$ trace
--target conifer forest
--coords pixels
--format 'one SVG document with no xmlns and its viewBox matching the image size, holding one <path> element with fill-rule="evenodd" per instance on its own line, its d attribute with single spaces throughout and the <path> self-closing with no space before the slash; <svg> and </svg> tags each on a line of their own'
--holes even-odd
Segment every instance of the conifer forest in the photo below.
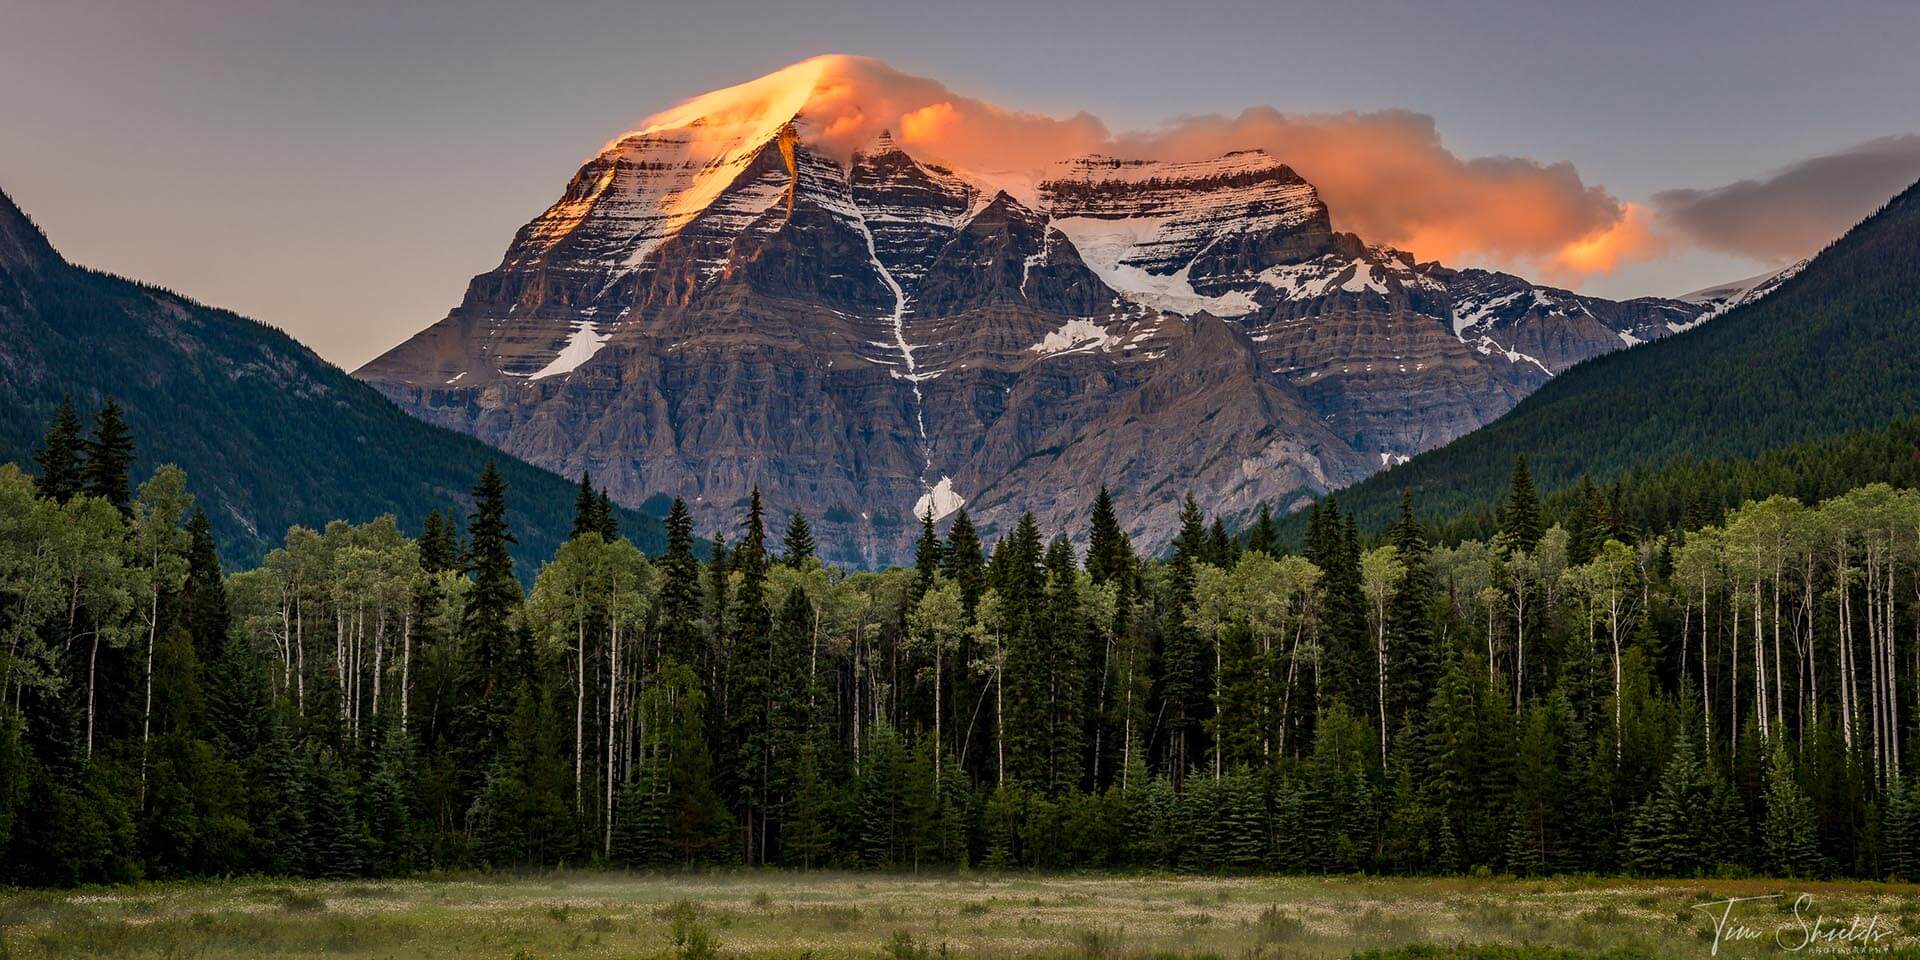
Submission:
<svg viewBox="0 0 1920 960">
<path fill-rule="evenodd" d="M 1123 533 L 1127 505 L 1099 493 L 1086 530 L 1043 530 L 1031 517 L 986 543 L 962 509 L 941 525 L 925 518 L 913 566 L 858 572 L 821 565 L 805 515 L 768 516 L 755 496 L 729 529 L 695 530 L 684 503 L 667 513 L 665 550 L 649 556 L 625 537 L 604 492 L 580 481 L 572 537 L 536 570 L 515 565 L 505 505 L 516 495 L 490 467 L 440 512 L 291 530 L 255 569 L 223 569 L 207 516 L 173 466 L 130 477 L 136 438 L 112 403 L 93 411 L 60 410 L 32 462 L 0 469 L 0 882 L 40 886 L 256 874 L 348 879 L 456 869 L 762 867 L 896 871 L 1071 869 L 1224 873 L 1605 874 L 1920 880 L 1920 492 L 1873 481 L 1809 501 L 1781 493 L 1646 524 L 1627 483 L 1587 483 L 1543 499 L 1520 458 L 1487 537 L 1442 541 L 1426 531 L 1459 526 L 1406 500 L 1390 530 L 1364 536 L 1333 497 L 1311 506 L 1301 543 L 1288 543 L 1268 510 L 1236 528 L 1186 502 L 1171 550 L 1146 556 Z"/>
</svg>

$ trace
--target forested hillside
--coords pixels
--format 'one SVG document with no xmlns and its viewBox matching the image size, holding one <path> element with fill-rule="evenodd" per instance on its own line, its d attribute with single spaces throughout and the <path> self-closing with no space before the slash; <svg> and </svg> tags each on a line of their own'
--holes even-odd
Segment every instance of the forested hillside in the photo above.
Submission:
<svg viewBox="0 0 1920 960">
<path fill-rule="evenodd" d="M 1028 516 L 996 544 L 982 544 L 963 509 L 944 539 L 925 524 L 913 567 L 850 573 L 820 565 L 805 517 L 770 518 L 754 497 L 702 560 L 686 505 L 673 504 L 664 552 L 651 558 L 625 538 L 598 496 L 583 490 L 572 532 L 523 594 L 503 476 L 485 470 L 461 525 L 433 512 L 412 539 L 389 518 L 291 530 L 257 568 L 223 572 L 213 532 L 171 466 L 132 489 L 116 443 L 71 444 L 53 429 L 28 472 L 0 466 L 0 882 L 46 884 L 259 872 L 338 877 L 472 866 L 766 864 L 883 869 L 1093 867 L 1228 871 L 1750 874 L 1920 879 L 1920 805 L 1912 751 L 1920 700 L 1920 492 L 1875 483 L 1811 504 L 1780 496 L 1741 505 L 1706 527 L 1639 528 L 1593 487 L 1561 524 L 1548 522 L 1523 461 L 1514 466 L 1492 536 L 1435 548 L 1408 503 L 1383 545 L 1363 548 L 1352 515 L 1316 507 L 1302 555 L 1276 550 L 1270 521 L 1235 539 L 1186 500 L 1174 552 L 1164 561 L 1137 556 L 1103 490 L 1082 553 Z"/>
<path fill-rule="evenodd" d="M 422 423 L 276 329 L 153 287 L 67 264 L 5 194 L 0 194 L 0 410 L 0 461 L 28 459 L 44 425 L 68 399 L 87 417 L 113 397 L 135 436 L 134 464 L 143 475 L 164 462 L 183 466 L 229 562 L 257 563 L 286 527 L 344 518 L 358 521 L 389 513 L 414 521 L 431 510 L 459 502 L 483 465 L 494 459 L 517 493 L 509 508 L 519 541 L 515 552 L 529 562 L 549 555 L 567 535 L 574 492 L 567 480 L 505 456 L 466 436 Z M 640 543 L 658 548 L 659 521 L 621 509 L 625 527 Z"/>
<path fill-rule="evenodd" d="M 1440 515 L 1486 508 L 1498 497 L 1507 467 L 1517 455 L 1526 454 L 1543 489 L 1559 490 L 1585 474 L 1602 481 L 1633 467 L 1655 467 L 1675 458 L 1751 457 L 1766 450 L 1852 429 L 1878 426 L 1920 412 L 1920 184 L 1903 192 L 1811 261 L 1809 266 L 1766 297 L 1684 333 L 1585 362 L 1559 375 L 1494 423 L 1343 491 L 1339 498 L 1367 531 L 1380 531 L 1390 522 L 1402 492 L 1412 492 L 1425 510 Z"/>
</svg>

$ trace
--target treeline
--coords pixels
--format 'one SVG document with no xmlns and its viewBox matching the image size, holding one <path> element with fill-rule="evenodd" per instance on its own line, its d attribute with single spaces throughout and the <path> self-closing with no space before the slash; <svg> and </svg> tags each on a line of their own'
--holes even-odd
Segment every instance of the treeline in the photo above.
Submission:
<svg viewBox="0 0 1920 960">
<path fill-rule="evenodd" d="M 1279 551 L 1271 516 L 1233 532 L 1186 500 L 1179 534 L 1164 560 L 1136 551 L 1103 490 L 1078 543 L 1025 517 L 999 542 L 983 545 L 963 510 L 944 533 L 925 521 L 913 567 L 858 573 L 821 566 L 805 517 L 766 518 L 755 496 L 736 530 L 713 534 L 702 557 L 684 503 L 670 511 L 665 551 L 649 558 L 624 538 L 603 494 L 581 480 L 573 534 L 522 592 L 499 473 L 482 474 L 465 517 L 433 512 L 412 537 L 389 519 L 292 531 L 256 570 L 224 574 L 210 528 L 170 466 L 129 490 L 130 439 L 110 408 L 86 437 L 70 415 L 49 430 L 33 473 L 0 466 L 0 882 L 46 884 L 258 872 L 338 877 L 460 867 L 747 865 L 1328 871 L 1836 875 L 1920 879 L 1920 796 L 1910 780 L 1920 678 L 1920 493 L 1873 485 L 1812 505 L 1780 496 L 1736 508 L 1711 526 L 1637 530 L 1596 487 L 1551 525 L 1520 460 L 1491 538 L 1432 547 L 1408 502 L 1385 543 L 1369 547 L 1335 502 L 1315 507 L 1302 553 Z"/>
</svg>

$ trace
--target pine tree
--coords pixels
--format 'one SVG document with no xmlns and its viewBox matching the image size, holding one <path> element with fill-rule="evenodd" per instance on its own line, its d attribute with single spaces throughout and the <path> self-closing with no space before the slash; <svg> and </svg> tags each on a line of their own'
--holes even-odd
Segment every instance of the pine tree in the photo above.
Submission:
<svg viewBox="0 0 1920 960">
<path fill-rule="evenodd" d="M 660 563 L 661 579 L 657 605 L 661 655 L 696 669 L 703 662 L 700 656 L 700 625 L 703 620 L 703 593 L 698 562 L 695 556 L 692 518 L 683 500 L 676 497 L 666 519 L 666 551 Z"/>
<path fill-rule="evenodd" d="M 1507 496 L 1501 506 L 1499 542 L 1509 551 L 1532 552 L 1544 534 L 1540 504 L 1526 459 L 1523 455 L 1516 458 Z"/>
<path fill-rule="evenodd" d="M 949 531 L 947 547 L 943 555 L 943 571 L 947 578 L 959 585 L 967 619 L 971 621 L 986 583 L 986 561 L 978 535 L 965 509 L 961 508 L 956 512 L 954 521 Z"/>
<path fill-rule="evenodd" d="M 410 874 L 417 867 L 420 855 L 420 841 L 414 815 L 415 758 L 412 741 L 392 720 L 382 730 L 381 744 L 364 794 L 368 840 L 368 862 L 379 874 L 393 876 Z"/>
<path fill-rule="evenodd" d="M 1208 531 L 1207 562 L 1222 568 L 1231 568 L 1237 559 L 1237 551 L 1234 540 L 1229 534 L 1222 519 L 1216 515 Z"/>
<path fill-rule="evenodd" d="M 792 808 L 784 826 L 782 849 L 786 863 L 808 869 L 820 864 L 834 847 L 829 821 L 830 798 L 816 758 L 815 747 L 809 742 L 802 746 L 796 767 Z"/>
<path fill-rule="evenodd" d="M 84 445 L 81 422 L 70 400 L 64 398 L 34 457 L 40 471 L 37 489 L 40 496 L 63 504 L 83 490 L 82 457 Z"/>
<path fill-rule="evenodd" d="M 620 787 L 611 853 L 612 862 L 631 868 L 666 866 L 676 859 L 671 844 L 668 799 L 664 782 L 656 776 L 652 765 L 645 765 Z"/>
<path fill-rule="evenodd" d="M 922 532 L 915 545 L 915 577 L 912 595 L 912 600 L 916 601 L 931 588 L 942 565 L 942 545 L 936 531 L 931 506 L 922 517 Z"/>
<path fill-rule="evenodd" d="M 298 845 L 302 853 L 302 873 L 308 877 L 340 879 L 358 876 L 364 870 L 365 838 L 357 813 L 358 805 L 344 766 L 336 754 L 325 747 L 307 751 L 302 767 L 299 791 L 300 817 L 303 833 Z"/>
<path fill-rule="evenodd" d="M 429 512 L 423 524 L 423 532 L 419 540 L 420 564 L 423 571 L 430 574 L 450 571 L 458 568 L 460 552 L 456 524 L 450 514 L 444 517 L 437 509 Z"/>
<path fill-rule="evenodd" d="M 1598 554 L 1607 536 L 1606 505 L 1601 493 L 1584 473 L 1574 491 L 1574 506 L 1568 521 L 1568 565 L 1582 566 L 1592 561 Z"/>
<path fill-rule="evenodd" d="M 1261 502 L 1255 520 L 1247 534 L 1246 549 L 1250 552 L 1260 552 L 1276 556 L 1279 552 L 1279 534 L 1267 502 Z"/>
<path fill-rule="evenodd" d="M 809 524 L 804 515 L 796 511 L 791 516 L 783 538 L 783 550 L 780 560 L 780 564 L 797 569 L 804 568 L 809 562 L 815 560 L 816 546 Z"/>
<path fill-rule="evenodd" d="M 1210 714 L 1212 687 L 1210 659 L 1204 652 L 1205 641 L 1189 623 L 1198 566 L 1204 562 L 1208 547 L 1203 519 L 1194 498 L 1188 493 L 1180 511 L 1180 525 L 1169 570 L 1169 597 L 1162 629 L 1161 703 L 1168 722 L 1170 774 L 1176 792 L 1184 788 L 1186 773 L 1206 754 L 1201 731 Z"/>
<path fill-rule="evenodd" d="M 1920 881 L 1920 785 L 1920 781 L 1895 776 L 1889 783 L 1882 811 L 1880 846 L 1882 851 L 1881 874 L 1889 880 L 1911 882 Z"/>
<path fill-rule="evenodd" d="M 134 458 L 134 443 L 119 406 L 112 398 L 108 398 L 96 417 L 92 435 L 84 442 L 81 474 L 85 493 L 105 499 L 127 516 L 131 513 L 131 491 L 128 473 Z"/>
<path fill-rule="evenodd" d="M 596 511 L 597 531 L 605 542 L 612 543 L 621 537 L 618 517 L 614 504 L 606 490 L 602 488 L 597 495 Z"/>
<path fill-rule="evenodd" d="M 1817 827 L 1813 805 L 1795 779 L 1794 766 L 1783 745 L 1776 744 L 1767 772 L 1765 817 L 1761 836 L 1767 868 L 1776 876 L 1799 878 L 1817 878 L 1825 873 L 1825 863 L 1818 846 Z"/>
<path fill-rule="evenodd" d="M 762 502 L 756 486 L 750 497 L 749 512 L 732 562 L 741 579 L 734 602 L 731 684 L 729 692 L 731 739 L 737 803 L 745 822 L 745 861 L 749 864 L 765 862 L 770 844 L 768 837 L 777 718 L 773 684 L 778 667 L 773 658 L 773 624 L 765 593 L 768 560 Z"/>
<path fill-rule="evenodd" d="M 1432 611 L 1439 593 L 1429 562 L 1429 550 L 1424 529 L 1413 514 L 1410 496 L 1403 495 L 1400 517 L 1388 533 L 1405 574 L 1392 600 L 1389 614 L 1391 659 L 1390 664 L 1389 715 L 1404 727 L 1411 728 L 1422 713 L 1439 677 L 1439 656 L 1435 646 Z"/>
<path fill-rule="evenodd" d="M 484 770 L 486 762 L 501 748 L 507 713 L 512 709 L 513 669 L 518 650 L 512 621 L 522 599 L 521 587 L 514 575 L 510 545 L 516 542 L 506 523 L 506 484 L 491 460 L 473 490 L 474 506 L 467 525 L 470 532 L 466 568 L 473 578 L 461 619 L 463 671 L 461 708 L 475 715 L 476 725 L 468 731 L 466 769 Z"/>
<path fill-rule="evenodd" d="M 574 518 L 569 538 L 577 538 L 587 533 L 599 533 L 603 528 L 599 515 L 600 499 L 591 481 L 591 474 L 583 471 L 576 496 L 574 507 Z"/>
<path fill-rule="evenodd" d="M 1098 586 L 1124 573 L 1125 563 L 1122 552 L 1125 535 L 1117 518 L 1109 491 L 1104 484 L 1098 489 L 1093 505 L 1089 527 L 1086 569 L 1093 583 Z"/>
<path fill-rule="evenodd" d="M 203 510 L 196 507 L 187 526 L 189 538 L 187 575 L 183 587 L 181 601 L 184 608 L 184 621 L 192 637 L 196 657 L 201 663 L 210 664 L 224 653 L 229 626 L 229 614 L 222 570 L 208 519 Z"/>
</svg>

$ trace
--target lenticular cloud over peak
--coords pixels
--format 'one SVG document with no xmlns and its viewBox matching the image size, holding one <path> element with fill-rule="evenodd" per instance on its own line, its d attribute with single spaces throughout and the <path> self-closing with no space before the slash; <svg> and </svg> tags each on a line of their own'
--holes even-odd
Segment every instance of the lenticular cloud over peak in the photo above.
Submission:
<svg viewBox="0 0 1920 960">
<path fill-rule="evenodd" d="M 1238 150 L 1263 149 L 1319 187 L 1339 229 L 1412 251 L 1418 258 L 1536 263 L 1567 283 L 1659 252 L 1662 245 L 1635 210 L 1596 185 L 1586 184 L 1572 164 L 1513 157 L 1462 158 L 1444 146 L 1433 117 L 1404 110 L 1299 115 L 1264 105 L 1233 114 L 1178 118 L 1154 129 L 1116 133 L 1086 111 L 1064 118 L 1017 110 L 951 91 L 938 81 L 903 72 L 873 57 L 833 54 L 811 58 L 737 85 L 698 96 L 648 117 L 634 134 L 688 128 L 695 143 L 712 137 L 717 154 L 744 140 L 757 146 L 794 120 L 811 146 L 843 162 L 886 132 L 914 155 L 977 173 L 1035 173 L 1059 161 L 1095 152 L 1134 159 L 1199 160 Z"/>
</svg>

